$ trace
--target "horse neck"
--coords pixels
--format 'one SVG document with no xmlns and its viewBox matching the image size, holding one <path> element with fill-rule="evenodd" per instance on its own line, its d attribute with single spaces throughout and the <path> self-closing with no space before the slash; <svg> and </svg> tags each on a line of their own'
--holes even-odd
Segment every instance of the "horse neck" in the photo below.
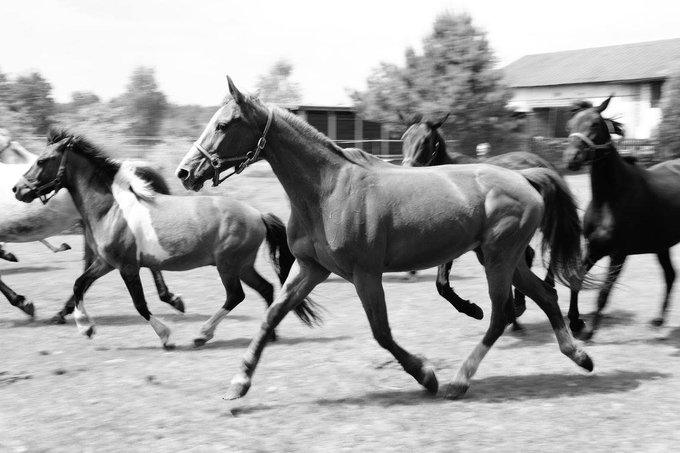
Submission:
<svg viewBox="0 0 680 453">
<path fill-rule="evenodd" d="M 69 190 L 74 203 L 85 223 L 91 224 L 101 218 L 111 207 L 113 203 L 113 196 L 111 190 L 111 182 L 102 177 L 98 173 L 96 166 L 86 157 L 72 151 L 68 157 L 68 167 L 64 175 L 64 187 Z"/>
<path fill-rule="evenodd" d="M 596 152 L 596 156 L 591 165 L 590 173 L 591 175 L 591 186 L 592 198 L 594 202 L 602 202 L 611 201 L 623 196 L 625 196 L 622 189 L 626 186 L 629 179 L 629 173 L 626 169 L 626 165 L 614 146 L 611 149 L 603 150 Z"/>
<path fill-rule="evenodd" d="M 267 138 L 267 146 L 263 152 L 266 159 L 288 195 L 293 205 L 299 204 L 303 202 L 312 206 L 319 204 L 319 194 L 329 192 L 334 188 L 340 172 L 346 166 L 353 165 L 350 161 L 335 149 L 330 141 L 326 142 L 303 130 L 303 126 L 288 122 L 278 117 L 273 122 Z"/>
</svg>

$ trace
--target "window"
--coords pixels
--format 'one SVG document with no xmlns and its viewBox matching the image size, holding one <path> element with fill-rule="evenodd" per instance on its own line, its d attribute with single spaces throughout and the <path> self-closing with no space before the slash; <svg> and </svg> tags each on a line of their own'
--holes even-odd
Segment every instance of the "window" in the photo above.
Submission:
<svg viewBox="0 0 680 453">
<path fill-rule="evenodd" d="M 660 102 L 662 94 L 662 89 L 663 81 L 655 81 L 650 83 L 650 105 L 652 108 L 656 108 L 660 107 Z"/>
</svg>

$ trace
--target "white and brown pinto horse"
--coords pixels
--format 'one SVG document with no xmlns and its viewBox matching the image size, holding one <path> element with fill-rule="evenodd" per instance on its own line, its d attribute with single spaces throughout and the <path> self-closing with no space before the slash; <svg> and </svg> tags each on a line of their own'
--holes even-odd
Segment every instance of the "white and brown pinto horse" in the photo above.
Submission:
<svg viewBox="0 0 680 453">
<path fill-rule="evenodd" d="M 82 219 L 68 191 L 63 189 L 53 196 L 48 204 L 40 203 L 25 204 L 17 200 L 11 190 L 14 183 L 25 173 L 38 157 L 24 148 L 18 142 L 13 141 L 6 130 L 0 128 L 0 204 L 0 242 L 20 243 L 39 241 L 55 252 L 69 249 L 68 243 L 55 247 L 45 240 L 75 226 Z M 184 313 L 184 304 L 181 296 L 173 294 L 166 285 L 161 272 L 151 271 L 161 300 Z M 0 290 L 11 303 L 32 317 L 35 313 L 35 307 L 32 301 L 23 295 L 17 293 L 0 280 Z M 147 166 L 137 166 L 136 170 L 140 176 L 149 181 L 156 192 L 169 193 L 169 188 L 159 173 Z M 51 322 L 61 324 L 65 323 L 65 317 L 73 312 L 75 301 L 72 295 L 60 311 L 52 317 Z M 94 255 L 85 242 L 84 253 L 84 263 L 86 270 L 94 260 Z M 0 258 L 16 261 L 16 257 L 0 248 Z"/>
<path fill-rule="evenodd" d="M 266 239 L 277 271 L 283 282 L 294 259 L 287 246 L 284 224 L 274 215 L 261 213 L 248 205 L 223 197 L 212 196 L 198 197 L 165 195 L 152 192 L 148 183 L 136 175 L 132 166 L 109 158 L 90 142 L 62 131 L 51 135 L 46 149 L 13 189 L 18 200 L 31 202 L 48 191 L 62 187 L 68 189 L 83 220 L 86 240 L 96 255 L 95 260 L 74 284 L 75 308 L 74 315 L 80 331 L 90 337 L 94 332 L 94 322 L 88 317 L 83 304 L 83 292 L 96 280 L 114 269 L 118 269 L 141 316 L 149 322 L 165 348 L 172 348 L 169 328 L 148 310 L 138 270 L 143 266 L 156 271 L 164 270 L 181 271 L 209 265 L 215 265 L 227 293 L 226 303 L 204 325 L 194 343 L 199 346 L 211 339 L 219 322 L 245 298 L 241 281 L 258 291 L 269 305 L 273 300 L 273 286 L 255 270 L 254 265 L 259 247 Z M 309 304 L 302 304 L 297 313 L 304 322 L 311 323 L 316 317 Z"/>
<path fill-rule="evenodd" d="M 394 355 L 403 368 L 430 392 L 436 393 L 439 385 L 432 365 L 396 344 L 390 330 L 381 279 L 384 272 L 400 272 L 433 267 L 477 248 L 482 253 L 492 304 L 489 330 L 464 363 L 447 391 L 448 398 L 462 397 L 484 356 L 514 317 L 511 289 L 513 283 L 539 304 L 550 320 L 562 352 L 583 368 L 593 370 L 592 360 L 575 342 L 563 319 L 554 290 L 531 272 L 523 259 L 524 251 L 537 228 L 542 228 L 551 247 L 551 260 L 558 278 L 569 281 L 580 265 L 580 224 L 572 196 L 553 171 L 535 168 L 521 173 L 489 165 L 446 166 L 422 168 L 404 168 L 392 165 L 362 151 L 342 149 L 298 117 L 280 108 L 264 106 L 260 101 L 240 93 L 229 78 L 231 97 L 216 113 L 176 171 L 186 188 L 198 191 L 208 178 L 219 184 L 219 172 L 233 166 L 237 173 L 259 158 L 267 160 L 289 196 L 292 210 L 288 226 L 288 240 L 297 261 L 244 356 L 241 369 L 233 378 L 226 398 L 237 398 L 246 394 L 267 338 L 289 310 L 300 304 L 313 288 L 334 273 L 354 283 L 377 342 Z"/>
</svg>

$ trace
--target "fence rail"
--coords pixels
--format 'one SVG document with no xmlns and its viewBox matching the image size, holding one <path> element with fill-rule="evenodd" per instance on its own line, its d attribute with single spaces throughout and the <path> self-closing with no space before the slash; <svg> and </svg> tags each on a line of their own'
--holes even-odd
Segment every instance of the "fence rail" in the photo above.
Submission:
<svg viewBox="0 0 680 453">
<path fill-rule="evenodd" d="M 106 148 L 117 150 L 116 155 L 128 158 L 143 158 L 149 153 L 154 153 L 163 147 L 180 148 L 189 148 L 195 137 L 162 137 L 103 135 L 92 138 L 93 142 L 100 144 Z M 640 165 L 648 166 L 673 157 L 664 155 L 659 149 L 657 141 L 652 140 L 623 138 L 614 142 L 621 155 L 634 157 Z M 568 138 L 554 138 L 532 137 L 526 139 L 516 150 L 528 151 L 539 155 L 549 161 L 558 168 L 564 168 L 563 154 L 568 144 Z M 401 154 L 402 140 L 367 139 L 365 140 L 338 140 L 334 142 L 343 147 L 358 147 L 387 161 L 397 164 L 401 162 Z M 17 140 L 33 152 L 37 152 L 44 146 L 45 138 L 36 136 L 17 137 Z M 455 149 L 456 140 L 447 140 L 446 142 L 450 149 Z"/>
</svg>

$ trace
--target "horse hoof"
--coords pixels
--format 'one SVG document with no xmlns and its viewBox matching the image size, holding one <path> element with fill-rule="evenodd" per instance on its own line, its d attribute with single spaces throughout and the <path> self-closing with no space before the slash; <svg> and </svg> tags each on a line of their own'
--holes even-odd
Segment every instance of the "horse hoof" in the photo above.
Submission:
<svg viewBox="0 0 680 453">
<path fill-rule="evenodd" d="M 515 318 L 519 318 L 526 310 L 526 303 L 524 299 L 518 300 L 520 299 L 515 299 L 514 304 L 514 310 Z"/>
<path fill-rule="evenodd" d="M 278 338 L 276 332 L 274 331 L 273 330 L 268 339 L 269 342 L 277 342 Z"/>
<path fill-rule="evenodd" d="M 664 319 L 660 317 L 656 318 L 655 318 L 650 322 L 652 326 L 659 327 L 661 327 L 664 323 Z"/>
<path fill-rule="evenodd" d="M 445 398 L 453 400 L 460 399 L 464 396 L 469 388 L 469 384 L 461 384 L 453 383 L 448 386 L 445 394 Z"/>
<path fill-rule="evenodd" d="M 66 320 L 64 316 L 62 314 L 58 313 L 53 316 L 48 322 L 48 324 L 57 325 L 61 325 L 66 324 Z"/>
<path fill-rule="evenodd" d="M 35 314 L 35 308 L 33 303 L 29 301 L 28 301 L 21 304 L 20 309 L 23 311 L 28 315 L 33 318 Z"/>
<path fill-rule="evenodd" d="M 591 341 L 594 335 L 594 331 L 593 330 L 589 330 L 587 331 L 582 331 L 578 336 L 579 339 L 583 341 Z"/>
<path fill-rule="evenodd" d="M 594 364 L 592 360 L 587 353 L 583 353 L 583 356 L 578 363 L 579 367 L 580 366 L 589 372 L 592 372 L 594 368 Z"/>
<path fill-rule="evenodd" d="M 438 387 L 439 385 L 433 367 L 428 366 L 424 370 L 424 376 L 420 383 L 428 392 L 434 395 L 438 392 Z"/>
<path fill-rule="evenodd" d="M 524 330 L 524 328 L 519 322 L 515 321 L 512 324 L 512 331 L 517 332 L 523 332 Z"/>
<path fill-rule="evenodd" d="M 176 345 L 171 343 L 166 343 L 168 344 L 163 344 L 163 349 L 166 351 L 171 351 L 176 349 Z"/>
<path fill-rule="evenodd" d="M 180 312 L 185 314 L 185 306 L 181 296 L 177 295 L 175 295 L 172 299 L 170 303 L 170 305 Z"/>
<path fill-rule="evenodd" d="M 11 253 L 6 253 L 1 257 L 10 262 L 18 262 L 18 260 L 15 255 L 14 255 Z"/>
<path fill-rule="evenodd" d="M 194 341 L 194 347 L 201 347 L 205 345 L 208 341 L 208 339 L 206 338 L 201 337 L 199 338 L 195 338 Z"/>
<path fill-rule="evenodd" d="M 64 251 L 71 250 L 71 246 L 70 245 L 66 243 L 62 243 L 59 248 L 58 251 Z"/>
<path fill-rule="evenodd" d="M 96 332 L 95 326 L 91 326 L 85 330 L 83 334 L 89 338 L 90 339 L 92 339 Z"/>
<path fill-rule="evenodd" d="M 482 309 L 477 305 L 471 302 L 469 307 L 465 312 L 467 315 L 475 319 L 479 320 L 483 319 L 484 313 Z"/>
<path fill-rule="evenodd" d="M 585 322 L 581 319 L 579 319 L 575 321 L 570 321 L 570 330 L 571 330 L 573 334 L 577 334 L 581 332 L 585 327 Z"/>
<path fill-rule="evenodd" d="M 223 399 L 228 400 L 234 400 L 243 397 L 248 391 L 250 387 L 250 381 L 242 382 L 232 382 L 228 390 L 223 398 Z"/>
</svg>

